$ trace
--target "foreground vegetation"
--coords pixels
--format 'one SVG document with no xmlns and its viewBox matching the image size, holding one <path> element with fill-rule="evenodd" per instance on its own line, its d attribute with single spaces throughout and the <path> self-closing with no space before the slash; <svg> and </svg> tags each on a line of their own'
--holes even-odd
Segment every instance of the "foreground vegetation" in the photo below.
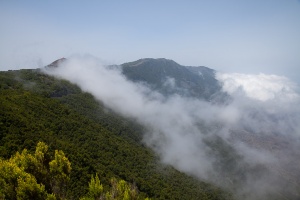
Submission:
<svg viewBox="0 0 300 200">
<path fill-rule="evenodd" d="M 197 180 L 178 171 L 169 166 L 165 166 L 159 163 L 157 157 L 152 151 L 145 147 L 141 141 L 143 128 L 130 119 L 123 118 L 107 109 L 93 98 L 90 94 L 83 92 L 76 86 L 64 80 L 59 80 L 41 73 L 37 70 L 22 70 L 18 71 L 0 72 L 0 156 L 3 162 L 13 158 L 17 151 L 21 152 L 23 149 L 27 149 L 25 154 L 34 155 L 36 144 L 41 141 L 49 145 L 50 152 L 60 149 L 72 164 L 72 170 L 70 171 L 68 183 L 64 190 L 64 196 L 56 195 L 53 189 L 49 190 L 47 184 L 51 184 L 51 177 L 45 185 L 44 197 L 50 198 L 53 193 L 57 198 L 78 199 L 82 197 L 92 198 L 86 195 L 90 192 L 88 183 L 92 181 L 91 176 L 97 174 L 93 179 L 101 184 L 104 191 L 110 191 L 113 185 L 119 185 L 118 181 L 112 182 L 112 177 L 131 183 L 139 189 L 139 198 L 164 199 L 231 199 L 231 195 L 210 184 Z M 43 186 L 35 186 L 42 191 Z M 8 199 L 15 199 L 15 195 Z M 56 159 L 50 156 L 50 160 Z"/>
<path fill-rule="evenodd" d="M 20 153 L 18 152 L 8 160 L 4 160 L 0 159 L 0 199 L 45 199 L 49 200 L 62 199 L 66 199 L 66 189 L 70 178 L 71 164 L 65 156 L 63 151 L 59 150 L 55 150 L 54 160 L 50 159 L 51 155 L 48 151 L 48 147 L 44 142 L 39 142 L 37 146 L 34 154 L 29 154 L 26 148 Z M 130 200 L 141 199 L 137 187 L 132 184 L 130 184 L 123 180 L 118 180 L 114 178 L 111 179 L 111 188 L 105 192 L 97 174 L 92 177 L 88 188 L 88 192 L 81 200 L 97 199 L 116 200 L 120 199 L 125 200 Z"/>
</svg>

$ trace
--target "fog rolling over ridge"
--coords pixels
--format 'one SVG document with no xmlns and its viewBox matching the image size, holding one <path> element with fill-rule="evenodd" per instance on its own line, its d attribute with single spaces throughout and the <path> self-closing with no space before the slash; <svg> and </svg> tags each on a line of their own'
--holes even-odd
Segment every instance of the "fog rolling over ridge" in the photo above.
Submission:
<svg viewBox="0 0 300 200">
<path fill-rule="evenodd" d="M 161 81 L 159 89 L 149 82 L 132 78 L 125 73 L 124 66 L 103 66 L 96 58 L 83 56 L 70 58 L 60 63 L 58 67 L 47 67 L 45 72 L 75 83 L 83 90 L 91 93 L 108 107 L 126 117 L 132 118 L 146 127 L 147 131 L 144 135 L 143 142 L 153 149 L 160 157 L 162 162 L 173 166 L 177 169 L 188 174 L 214 183 L 232 191 L 239 199 L 299 199 L 300 179 L 300 158 L 298 150 L 300 139 L 300 97 L 297 92 L 297 86 L 284 77 L 273 75 L 265 75 L 227 74 L 217 73 L 215 78 L 198 72 L 197 76 L 204 81 L 209 78 L 210 84 L 216 84 L 213 88 L 200 90 L 207 95 L 202 98 L 192 95 L 185 95 L 192 87 L 195 76 L 189 72 L 196 74 L 197 68 L 190 69 L 180 65 L 170 64 L 170 60 L 163 60 L 171 68 L 164 68 L 166 74 L 155 78 Z M 183 70 L 187 75 L 178 81 L 178 77 L 172 75 L 173 71 L 167 73 L 166 69 Z M 158 62 L 153 59 L 143 59 L 134 64 L 142 66 L 148 62 Z M 164 94 L 165 89 L 172 92 Z M 222 104 L 219 100 L 226 99 Z M 218 97 L 218 101 L 213 100 Z"/>
</svg>

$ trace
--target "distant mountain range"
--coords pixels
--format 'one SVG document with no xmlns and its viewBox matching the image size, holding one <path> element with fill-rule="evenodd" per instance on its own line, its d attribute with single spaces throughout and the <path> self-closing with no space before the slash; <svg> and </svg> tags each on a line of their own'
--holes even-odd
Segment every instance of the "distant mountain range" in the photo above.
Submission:
<svg viewBox="0 0 300 200">
<path fill-rule="evenodd" d="M 131 81 L 145 84 L 152 89 L 166 96 L 177 94 L 186 97 L 190 97 L 197 98 L 220 103 L 225 101 L 229 96 L 221 91 L 222 85 L 215 77 L 216 71 L 207 67 L 201 66 L 193 67 L 195 66 L 184 66 L 179 64 L 172 60 L 161 58 L 156 59 L 152 58 L 139 59 L 139 60 L 118 65 L 113 65 L 110 67 L 121 68 L 123 74 Z M 47 67 L 56 67 L 68 59 L 61 58 L 48 65 Z"/>
<path fill-rule="evenodd" d="M 171 60 L 163 58 L 156 59 L 150 58 L 145 58 L 133 62 L 125 63 L 121 65 L 124 75 L 130 80 L 137 82 L 143 82 L 150 86 L 151 88 L 160 92 L 165 95 L 177 94 L 188 97 L 194 97 L 203 99 L 210 100 L 214 99 L 217 94 L 220 94 L 221 86 L 219 82 L 215 78 L 215 71 L 209 68 L 203 66 L 195 67 L 187 66 L 183 66 Z"/>
</svg>

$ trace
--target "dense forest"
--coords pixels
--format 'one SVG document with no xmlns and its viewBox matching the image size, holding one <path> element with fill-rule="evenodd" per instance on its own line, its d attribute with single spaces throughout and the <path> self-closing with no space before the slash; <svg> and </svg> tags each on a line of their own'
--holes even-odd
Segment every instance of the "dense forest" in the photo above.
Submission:
<svg viewBox="0 0 300 200">
<path fill-rule="evenodd" d="M 48 150 L 48 146 L 44 142 L 39 142 L 33 155 L 31 154 L 25 149 L 20 153 L 18 152 L 9 159 L 7 160 L 0 160 L 0 195 L 1 199 L 45 199 L 49 200 L 62 199 L 66 199 L 66 189 L 70 178 L 71 164 L 62 150 L 55 150 L 54 160 L 51 160 L 51 155 Z M 98 199 L 116 200 L 120 199 L 125 200 L 131 200 L 144 199 L 140 196 L 137 188 L 134 184 L 130 184 L 123 180 L 118 180 L 114 178 L 110 179 L 111 186 L 106 192 L 104 189 L 97 174 L 94 176 L 92 175 L 88 188 L 88 193 L 83 197 L 79 199 L 83 200 Z M 144 198 L 147 200 L 150 198 Z"/>
<path fill-rule="evenodd" d="M 80 90 L 77 86 L 65 80 L 61 80 L 44 74 L 39 69 L 35 70 L 24 70 L 0 72 L 0 152 L 1 164 L 26 149 L 33 156 L 38 142 L 43 142 L 48 145 L 49 151 L 61 150 L 71 163 L 71 168 L 68 183 L 65 189 L 65 195 L 57 198 L 65 199 L 94 198 L 85 195 L 91 194 L 90 186 L 95 185 L 103 187 L 103 191 L 109 191 L 115 185 L 122 184 L 128 187 L 133 185 L 139 193 L 139 198 L 143 199 L 148 197 L 152 199 L 232 199 L 232 195 L 211 184 L 196 179 L 178 171 L 171 167 L 160 163 L 157 155 L 143 144 L 142 139 L 144 128 L 131 119 L 121 117 L 105 107 L 99 102 L 95 100 L 91 94 Z M 49 160 L 55 159 L 54 155 L 50 154 Z M 6 180 L 0 177 L 0 183 Z M 36 179 L 38 184 L 44 183 Z"/>
</svg>

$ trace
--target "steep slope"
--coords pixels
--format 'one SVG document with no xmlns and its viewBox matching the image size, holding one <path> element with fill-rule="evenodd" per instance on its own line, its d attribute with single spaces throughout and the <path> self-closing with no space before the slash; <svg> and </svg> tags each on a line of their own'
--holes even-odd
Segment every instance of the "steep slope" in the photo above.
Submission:
<svg viewBox="0 0 300 200">
<path fill-rule="evenodd" d="M 172 60 L 162 58 L 158 59 L 146 58 L 147 59 L 142 59 L 132 62 L 126 63 L 121 65 L 124 75 L 130 80 L 137 82 L 143 82 L 147 84 L 152 88 L 160 92 L 165 95 L 178 94 L 185 96 L 199 98 L 209 100 L 213 99 L 216 94 L 219 94 L 221 87 L 219 83 L 215 78 L 215 71 L 206 67 L 188 67 L 180 65 Z"/>
<path fill-rule="evenodd" d="M 249 184 L 252 192 L 245 195 L 252 199 L 263 199 L 262 195 L 265 195 L 264 199 L 274 199 L 275 197 L 279 199 L 299 199 L 299 170 L 295 170 L 299 164 L 299 154 L 294 151 L 296 145 L 291 142 L 291 138 L 285 138 L 279 135 L 266 132 L 262 132 L 246 131 L 249 126 L 255 127 L 245 119 L 245 123 L 238 122 L 246 126 L 230 126 L 228 136 L 229 142 L 212 134 L 212 137 L 205 141 L 207 146 L 211 149 L 210 155 L 213 159 L 217 157 L 213 174 L 218 174 L 218 183 L 223 182 L 223 185 L 232 185 L 234 189 L 242 185 L 246 185 L 249 179 L 256 180 Z M 224 104 L 230 97 L 221 92 L 221 86 L 215 78 L 215 71 L 205 67 L 188 67 L 182 66 L 171 60 L 163 59 L 151 59 L 147 58 L 128 63 L 122 64 L 123 74 L 131 81 L 144 83 L 148 85 L 153 89 L 160 92 L 166 96 L 175 94 L 183 96 L 199 98 Z M 252 150 L 262 153 L 267 152 L 269 156 L 279 158 L 280 162 L 272 164 L 265 162 L 250 161 L 251 165 L 245 158 L 245 154 L 241 154 L 233 147 L 241 145 Z M 198 132 L 205 133 L 217 132 L 219 124 L 208 125 L 199 121 Z M 272 182 L 271 188 L 258 189 L 253 186 L 261 182 L 267 185 Z M 250 108 L 253 118 L 259 118 L 259 113 L 254 106 Z M 232 117 L 230 112 L 225 112 L 229 120 Z M 284 156 L 287 161 L 282 161 Z M 268 120 L 261 123 L 268 123 Z"/>
<path fill-rule="evenodd" d="M 72 164 L 71 181 L 68 190 L 68 198 L 76 199 L 86 193 L 86 186 L 92 174 L 99 173 L 103 184 L 107 186 L 110 177 L 119 177 L 130 182 L 134 182 L 142 192 L 155 199 L 230 199 L 231 196 L 212 185 L 197 180 L 177 171 L 170 167 L 159 164 L 155 154 L 140 142 L 142 127 L 127 119 L 123 118 L 108 110 L 96 101 L 90 94 L 82 92 L 78 87 L 64 80 L 59 80 L 44 74 L 37 70 L 19 70 L 19 71 L 0 72 L 0 157 L 9 158 L 12 154 L 25 148 L 33 151 L 38 141 L 43 141 L 49 144 L 50 150 L 59 149 L 64 151 Z"/>
</svg>

